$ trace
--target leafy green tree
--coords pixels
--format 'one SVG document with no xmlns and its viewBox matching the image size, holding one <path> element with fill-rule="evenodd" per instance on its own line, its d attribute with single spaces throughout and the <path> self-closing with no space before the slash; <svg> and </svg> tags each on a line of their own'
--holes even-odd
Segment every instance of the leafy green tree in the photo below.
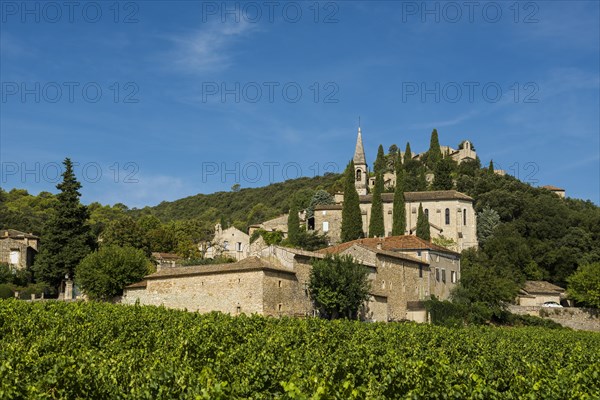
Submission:
<svg viewBox="0 0 600 400">
<path fill-rule="evenodd" d="M 461 278 L 459 284 L 452 293 L 452 297 L 454 301 L 467 303 L 484 303 L 489 307 L 496 309 L 501 308 L 503 303 L 513 301 L 517 294 L 520 286 L 513 278 L 507 270 L 501 268 L 497 268 L 485 253 L 473 248 L 469 248 L 461 253 Z"/>
<path fill-rule="evenodd" d="M 363 266 L 355 262 L 350 255 L 341 256 L 335 255 L 321 259 L 317 259 L 312 262 L 312 269 L 310 275 L 309 288 L 310 296 L 316 307 L 324 318 L 331 319 L 346 318 L 355 320 L 358 316 L 359 308 L 368 300 L 370 287 L 368 279 L 368 270 Z"/>
<path fill-rule="evenodd" d="M 404 172 L 402 164 L 400 161 L 400 156 L 398 153 L 396 164 L 396 184 L 394 192 L 393 213 L 392 235 L 396 236 L 399 235 L 404 235 L 406 230 L 406 216 L 404 192 L 405 183 L 404 182 Z"/>
<path fill-rule="evenodd" d="M 428 217 L 423 211 L 422 203 L 419 204 L 416 231 L 416 236 L 425 240 L 431 240 L 430 231 L 430 227 Z"/>
<path fill-rule="evenodd" d="M 432 186 L 432 190 L 449 190 L 453 189 L 454 184 L 451 176 L 452 170 L 452 162 L 449 157 L 444 157 L 443 159 L 439 160 L 435 166 L 434 171 L 434 178 Z"/>
<path fill-rule="evenodd" d="M 362 216 L 360 208 L 360 202 L 354 181 L 354 164 L 352 160 L 348 165 L 344 174 L 345 175 L 344 192 L 344 200 L 342 210 L 342 219 L 341 236 L 342 242 L 348 242 L 359 238 L 364 237 L 362 222 Z"/>
<path fill-rule="evenodd" d="M 407 165 L 412 159 L 413 161 L 411 148 L 409 142 L 407 142 L 404 154 L 404 159 L 403 161 L 404 165 Z"/>
<path fill-rule="evenodd" d="M 386 167 L 386 161 L 383 146 L 380 144 L 378 148 L 377 155 L 376 159 L 374 163 L 374 172 L 376 175 L 380 173 L 384 174 Z"/>
<path fill-rule="evenodd" d="M 289 211 L 287 224 L 288 226 L 288 238 L 289 242 L 293 245 L 297 245 L 299 237 L 300 229 L 300 224 L 297 205 L 294 201 Z"/>
<path fill-rule="evenodd" d="M 371 214 L 369 224 L 369 237 L 384 237 L 385 235 L 384 221 L 383 208 L 383 202 L 381 194 L 382 194 L 384 185 L 383 180 L 383 173 L 379 172 L 376 177 L 375 185 L 373 193 L 372 198 Z"/>
<path fill-rule="evenodd" d="M 580 266 L 574 274 L 567 278 L 568 286 L 567 291 L 568 295 L 579 303 L 594 308 L 600 308 L 600 262 L 596 262 L 583 265 Z"/>
<path fill-rule="evenodd" d="M 76 272 L 76 281 L 87 296 L 93 300 L 109 300 L 122 293 L 124 287 L 140 280 L 146 275 L 151 272 L 152 265 L 142 250 L 132 248 L 133 247 L 108 246 L 103 246 L 98 250 L 85 257 L 77 267 Z"/>
<path fill-rule="evenodd" d="M 326 191 L 321 189 L 322 190 L 317 190 L 310 201 L 309 205 L 307 209 L 307 218 L 312 218 L 314 215 L 314 210 L 315 206 L 320 205 L 327 205 L 335 203 L 334 198 L 330 193 Z"/>
<path fill-rule="evenodd" d="M 77 180 L 73 171 L 73 165 L 70 159 L 66 157 L 64 163 L 63 181 L 56 186 L 60 191 L 57 196 L 58 202 L 55 209 L 56 213 L 51 217 L 45 227 L 39 252 L 33 267 L 36 279 L 55 287 L 59 285 L 66 275 L 73 277 L 76 267 L 83 258 L 93 250 L 94 242 L 88 223 L 88 209 L 80 203 L 80 191 L 81 185 Z"/>
<path fill-rule="evenodd" d="M 483 246 L 485 242 L 493 233 L 496 228 L 500 222 L 500 217 L 498 213 L 487 205 L 482 211 L 477 214 L 477 236 L 480 246 Z"/>
<path fill-rule="evenodd" d="M 138 225 L 138 222 L 128 215 L 118 219 L 109 222 L 100 237 L 101 245 L 111 245 L 124 247 L 129 246 L 138 249 L 142 249 L 149 257 L 150 253 L 150 250 L 144 234 Z"/>
</svg>

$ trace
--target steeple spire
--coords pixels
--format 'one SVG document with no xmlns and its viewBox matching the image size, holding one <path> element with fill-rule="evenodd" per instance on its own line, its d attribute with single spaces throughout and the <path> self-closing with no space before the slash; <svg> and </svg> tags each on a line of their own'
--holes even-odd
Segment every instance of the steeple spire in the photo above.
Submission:
<svg viewBox="0 0 600 400">
<path fill-rule="evenodd" d="M 353 160 L 355 165 L 366 165 L 366 160 L 363 143 L 362 139 L 361 128 L 359 125 L 358 129 L 358 133 L 355 151 Z"/>
</svg>

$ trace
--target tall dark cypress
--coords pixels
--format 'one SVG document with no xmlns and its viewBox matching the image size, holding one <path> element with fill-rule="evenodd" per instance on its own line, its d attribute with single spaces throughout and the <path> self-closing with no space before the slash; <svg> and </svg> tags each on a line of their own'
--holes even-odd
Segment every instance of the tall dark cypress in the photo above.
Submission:
<svg viewBox="0 0 600 400">
<path fill-rule="evenodd" d="M 342 210 L 342 217 L 341 238 L 342 242 L 351 241 L 360 238 L 364 236 L 362 222 L 359 197 L 355 185 L 354 171 L 355 169 L 353 160 L 348 165 L 344 174 L 344 200 Z"/>
<path fill-rule="evenodd" d="M 396 166 L 396 184 L 394 194 L 393 213 L 392 236 L 404 235 L 406 230 L 406 213 L 405 209 L 404 186 L 405 188 L 404 179 L 404 170 L 400 159 L 400 155 L 398 154 L 395 166 Z"/>
<path fill-rule="evenodd" d="M 375 161 L 374 164 L 374 172 L 376 175 L 380 173 L 384 174 L 386 167 L 386 163 L 384 151 L 383 146 L 380 144 L 378 148 L 377 156 Z"/>
<path fill-rule="evenodd" d="M 490 161 L 487 172 L 490 174 L 494 174 L 494 167 L 493 160 L 490 160 Z"/>
<path fill-rule="evenodd" d="M 430 145 L 429 149 L 427 153 L 426 162 L 427 166 L 433 171 L 442 158 L 442 154 L 440 146 L 438 134 L 437 129 L 433 129 L 430 139 Z"/>
<path fill-rule="evenodd" d="M 90 232 L 90 228 L 87 222 L 88 218 L 88 212 L 86 207 L 80 203 L 80 191 L 81 185 L 77 180 L 73 171 L 73 165 L 70 159 L 66 158 L 63 163 L 65 170 L 62 175 L 64 180 L 55 187 L 61 191 L 57 196 L 58 204 L 54 213 L 45 226 L 41 239 L 40 250 L 33 267 L 35 279 L 57 287 L 66 276 L 72 279 L 76 267 L 85 256 L 91 252 L 94 246 L 94 240 Z"/>
<path fill-rule="evenodd" d="M 416 231 L 416 236 L 429 241 L 430 239 L 430 229 L 428 217 L 423 211 L 422 203 L 420 203 L 418 211 L 418 215 Z"/>
<path fill-rule="evenodd" d="M 369 224 L 369 237 L 384 237 L 385 235 L 384 221 L 382 196 L 381 195 L 384 189 L 383 172 L 379 172 L 376 177 L 375 185 L 372 198 L 371 214 Z"/>
<path fill-rule="evenodd" d="M 407 142 L 405 151 L 404 155 L 404 159 L 403 162 L 405 166 L 412 160 L 412 153 L 411 149 L 410 144 L 411 143 Z"/>
<path fill-rule="evenodd" d="M 432 186 L 433 190 L 451 190 L 453 187 L 453 181 L 451 175 L 452 169 L 452 165 L 449 157 L 445 157 L 439 161 L 435 168 L 434 175 L 434 180 Z"/>
<path fill-rule="evenodd" d="M 288 241 L 293 245 L 297 245 L 300 232 L 300 224 L 298 212 L 298 207 L 296 201 L 292 201 L 292 204 L 290 208 L 287 222 L 288 226 Z"/>
</svg>

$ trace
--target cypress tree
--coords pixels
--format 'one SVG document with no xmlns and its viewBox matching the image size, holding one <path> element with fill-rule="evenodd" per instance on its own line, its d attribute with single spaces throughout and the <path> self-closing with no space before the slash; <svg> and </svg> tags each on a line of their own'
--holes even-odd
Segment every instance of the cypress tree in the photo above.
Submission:
<svg viewBox="0 0 600 400">
<path fill-rule="evenodd" d="M 451 190 L 453 187 L 453 181 L 451 176 L 452 168 L 451 162 L 448 156 L 439 161 L 435 168 L 433 184 L 432 185 L 433 190 Z"/>
<path fill-rule="evenodd" d="M 494 174 L 494 167 L 493 160 L 490 160 L 489 166 L 488 167 L 488 171 L 486 171 L 490 174 Z"/>
<path fill-rule="evenodd" d="M 393 212 L 393 216 L 392 235 L 396 236 L 405 234 L 406 226 L 406 219 L 404 191 L 404 170 L 400 158 L 399 153 L 396 160 L 396 183 L 394 195 Z"/>
<path fill-rule="evenodd" d="M 63 163 L 65 167 L 63 174 L 63 181 L 56 186 L 61 192 L 57 195 L 58 203 L 54 213 L 50 218 L 44 228 L 40 250 L 33 267 L 35 278 L 57 288 L 66 275 L 73 279 L 75 269 L 82 259 L 90 253 L 94 246 L 94 240 L 90 232 L 90 228 L 87 222 L 88 218 L 88 209 L 80 203 L 80 191 L 81 185 L 77 180 L 73 171 L 73 165 L 70 159 L 66 158 Z"/>
<path fill-rule="evenodd" d="M 380 144 L 378 148 L 377 156 L 375 161 L 374 164 L 374 171 L 375 175 L 382 173 L 382 175 L 385 171 L 386 165 L 384 150 L 382 145 Z"/>
<path fill-rule="evenodd" d="M 298 245 L 298 240 L 300 233 L 300 224 L 298 212 L 298 207 L 295 200 L 293 201 L 289 211 L 288 219 L 287 223 L 288 227 L 288 238 L 289 242 L 293 245 Z"/>
<path fill-rule="evenodd" d="M 419 191 L 426 191 L 428 187 L 428 184 L 425 173 L 425 167 L 421 166 L 417 174 L 416 179 L 416 190 Z"/>
<path fill-rule="evenodd" d="M 442 154 L 439 142 L 438 134 L 437 129 L 433 129 L 430 140 L 430 147 L 427 153 L 426 162 L 427 166 L 433 171 L 442 158 Z"/>
<path fill-rule="evenodd" d="M 364 236 L 362 224 L 362 218 L 359 197 L 355 185 L 354 171 L 355 169 L 353 160 L 348 165 L 344 174 L 344 199 L 342 211 L 342 217 L 341 238 L 342 242 L 351 241 L 360 238 Z"/>
<path fill-rule="evenodd" d="M 384 221 L 382 195 L 384 185 L 383 178 L 383 173 L 381 172 L 377 174 L 375 184 L 372 201 L 371 212 L 369 227 L 369 237 L 384 237 L 385 235 Z"/>
<path fill-rule="evenodd" d="M 411 143 L 407 142 L 405 151 L 404 155 L 404 159 L 403 161 L 404 165 L 407 165 L 412 159 L 412 153 L 411 149 L 410 144 Z"/>
<path fill-rule="evenodd" d="M 418 215 L 416 231 L 416 236 L 429 241 L 430 239 L 430 228 L 428 218 L 428 216 L 423 212 L 422 203 L 420 203 L 418 211 Z"/>
</svg>

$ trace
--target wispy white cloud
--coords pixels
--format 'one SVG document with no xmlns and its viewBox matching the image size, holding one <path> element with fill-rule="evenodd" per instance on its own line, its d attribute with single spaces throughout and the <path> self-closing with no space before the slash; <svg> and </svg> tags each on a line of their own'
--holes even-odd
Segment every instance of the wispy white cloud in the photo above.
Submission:
<svg viewBox="0 0 600 400">
<path fill-rule="evenodd" d="M 232 65 L 233 61 L 232 47 L 238 40 L 247 36 L 257 29 L 257 24 L 242 21 L 238 23 L 215 23 L 205 25 L 203 29 L 178 35 L 171 35 L 166 38 L 173 43 L 174 48 L 168 53 L 167 57 L 169 64 L 184 72 L 195 73 L 225 69 Z"/>
</svg>

